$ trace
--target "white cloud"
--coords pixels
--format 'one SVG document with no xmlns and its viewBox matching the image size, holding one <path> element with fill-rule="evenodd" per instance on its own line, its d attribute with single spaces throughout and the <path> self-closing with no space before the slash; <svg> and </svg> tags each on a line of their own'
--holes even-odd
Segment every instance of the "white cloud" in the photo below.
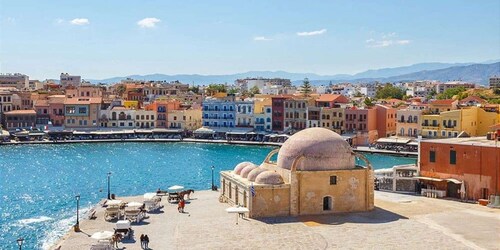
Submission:
<svg viewBox="0 0 500 250">
<path fill-rule="evenodd" d="M 257 36 L 259 37 L 254 37 L 253 40 L 256 41 L 270 41 L 274 39 L 270 38 L 267 38 L 263 36 Z"/>
<path fill-rule="evenodd" d="M 70 21 L 70 23 L 74 25 L 86 25 L 90 24 L 89 20 L 86 18 L 76 18 Z"/>
<path fill-rule="evenodd" d="M 368 38 L 370 39 L 365 40 L 366 46 L 370 48 L 379 48 L 392 46 L 397 45 L 406 45 L 412 42 L 409 40 L 402 40 L 396 39 L 398 35 L 394 32 L 390 32 L 392 33 L 383 33 L 379 34 L 380 39 Z M 372 31 L 369 33 L 373 35 Z"/>
<path fill-rule="evenodd" d="M 142 28 L 153 28 L 155 27 L 157 23 L 161 22 L 161 20 L 157 18 L 145 18 L 137 22 L 137 26 L 138 25 Z"/>
<path fill-rule="evenodd" d="M 327 30 L 328 29 L 321 29 L 321 30 L 306 32 L 297 32 L 296 34 L 299 36 L 312 36 L 324 34 Z"/>
</svg>

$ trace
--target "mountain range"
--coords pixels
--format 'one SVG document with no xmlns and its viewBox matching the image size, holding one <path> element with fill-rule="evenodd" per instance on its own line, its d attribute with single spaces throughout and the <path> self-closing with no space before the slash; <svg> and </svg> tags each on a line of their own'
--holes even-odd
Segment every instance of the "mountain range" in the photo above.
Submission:
<svg viewBox="0 0 500 250">
<path fill-rule="evenodd" d="M 284 71 L 251 71 L 243 73 L 220 75 L 181 74 L 175 75 L 155 74 L 143 75 L 131 75 L 123 77 L 116 77 L 98 80 L 88 80 L 93 83 L 115 83 L 127 78 L 131 78 L 136 80 L 155 81 L 165 80 L 166 81 L 173 81 L 177 80 L 184 83 L 199 85 L 214 83 L 233 83 L 236 79 L 240 79 L 249 77 L 278 78 L 282 78 L 291 79 L 294 84 L 300 84 L 304 78 L 309 78 L 312 84 L 317 85 L 332 83 L 347 82 L 362 83 L 378 81 L 381 82 L 394 82 L 410 80 L 434 80 L 445 81 L 460 80 L 483 84 L 487 84 L 490 76 L 495 75 L 500 75 L 500 60 L 494 60 L 481 63 L 421 63 L 408 66 L 370 70 L 352 75 L 345 74 L 329 75 L 320 75 L 312 73 L 292 73 Z"/>
</svg>

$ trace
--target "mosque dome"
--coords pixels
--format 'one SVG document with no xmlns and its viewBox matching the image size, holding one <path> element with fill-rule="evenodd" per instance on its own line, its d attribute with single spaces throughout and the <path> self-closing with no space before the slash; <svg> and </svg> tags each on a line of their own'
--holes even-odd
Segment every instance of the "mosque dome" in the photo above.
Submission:
<svg viewBox="0 0 500 250">
<path fill-rule="evenodd" d="M 350 146 L 340 135 L 330 130 L 323 128 L 309 128 L 298 132 L 285 141 L 279 151 L 277 165 L 282 168 L 291 169 L 293 164 L 296 159 L 303 157 L 303 159 L 297 162 L 296 170 L 307 171 L 335 170 L 346 169 L 351 169 L 355 167 L 355 159 Z"/>
<path fill-rule="evenodd" d="M 247 177 L 248 181 L 255 181 L 256 177 L 261 173 L 265 171 L 266 171 L 268 170 L 262 167 L 258 167 L 254 169 L 250 171 L 250 172 Z"/>
<path fill-rule="evenodd" d="M 233 171 L 235 174 L 240 175 L 241 172 L 246 166 L 251 165 L 255 165 L 251 162 L 245 161 L 247 162 L 242 162 L 236 165 Z"/>
<path fill-rule="evenodd" d="M 247 178 L 248 174 L 253 170 L 258 167 L 258 166 L 252 163 L 250 164 L 249 164 L 244 168 L 241 170 L 240 175 L 241 177 L 246 178 Z"/>
<path fill-rule="evenodd" d="M 272 171 L 264 171 L 257 176 L 255 180 L 256 183 L 261 184 L 276 185 L 283 184 L 284 182 L 282 176 L 276 172 Z"/>
</svg>

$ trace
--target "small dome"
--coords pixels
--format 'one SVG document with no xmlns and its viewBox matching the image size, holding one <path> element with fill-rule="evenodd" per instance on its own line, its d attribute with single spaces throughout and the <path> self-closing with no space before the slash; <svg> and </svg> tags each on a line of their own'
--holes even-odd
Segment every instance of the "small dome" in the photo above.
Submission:
<svg viewBox="0 0 500 250">
<path fill-rule="evenodd" d="M 261 184 L 276 185 L 283 184 L 284 182 L 282 176 L 276 172 L 272 171 L 264 171 L 258 175 L 255 181 L 256 183 Z"/>
<path fill-rule="evenodd" d="M 241 177 L 246 178 L 247 178 L 248 174 L 253 170 L 258 167 L 258 166 L 252 163 L 252 164 L 247 165 L 246 167 L 241 170 L 240 175 Z"/>
<path fill-rule="evenodd" d="M 238 164 L 237 164 L 234 169 L 233 172 L 238 175 L 240 175 L 241 172 L 246 166 L 251 165 L 255 165 L 251 162 L 242 162 Z"/>
<path fill-rule="evenodd" d="M 256 177 L 261 173 L 265 171 L 267 171 L 267 169 L 260 167 L 258 167 L 256 168 L 251 171 L 250 172 L 247 177 L 248 180 L 251 181 L 255 181 Z"/>
<path fill-rule="evenodd" d="M 355 168 L 355 159 L 350 146 L 340 135 L 330 130 L 323 128 L 309 128 L 298 132 L 285 141 L 279 151 L 277 165 L 282 168 L 291 169 L 295 160 L 302 157 L 298 162 L 295 170 L 311 171 L 350 169 Z"/>
</svg>

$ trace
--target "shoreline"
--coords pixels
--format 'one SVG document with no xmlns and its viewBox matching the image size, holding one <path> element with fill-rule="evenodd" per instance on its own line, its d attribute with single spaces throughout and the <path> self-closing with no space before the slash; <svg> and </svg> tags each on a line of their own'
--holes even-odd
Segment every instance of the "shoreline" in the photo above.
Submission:
<svg viewBox="0 0 500 250">
<path fill-rule="evenodd" d="M 276 146 L 280 147 L 284 143 L 276 142 L 267 142 L 245 141 L 241 141 L 233 140 L 235 141 L 221 140 L 195 139 L 191 138 L 179 139 L 150 139 L 135 138 L 131 139 L 107 139 L 85 140 L 81 140 L 45 141 L 31 141 L 9 142 L 4 142 L 0 143 L 0 146 L 7 145 L 38 145 L 43 144 L 67 144 L 90 143 L 106 143 L 129 142 L 143 142 L 147 143 L 156 142 L 166 142 L 164 143 L 173 142 L 201 143 L 227 144 L 246 145 L 253 145 L 260 146 L 258 145 L 269 146 Z M 404 151 L 400 152 L 370 148 L 366 147 L 358 147 L 353 149 L 353 151 L 357 152 L 373 154 L 378 154 L 398 156 L 405 157 L 418 157 L 418 152 L 408 152 Z"/>
</svg>

